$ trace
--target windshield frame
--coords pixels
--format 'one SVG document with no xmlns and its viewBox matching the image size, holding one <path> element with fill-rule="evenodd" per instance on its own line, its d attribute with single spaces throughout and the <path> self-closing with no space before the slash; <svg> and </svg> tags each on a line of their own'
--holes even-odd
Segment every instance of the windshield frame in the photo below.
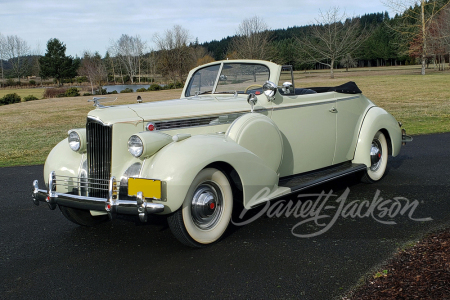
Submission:
<svg viewBox="0 0 450 300">
<path fill-rule="evenodd" d="M 264 67 L 267 69 L 267 80 L 270 80 L 271 76 L 271 68 L 267 65 L 263 63 L 257 62 L 249 62 L 235 61 L 231 60 L 229 61 L 223 61 L 219 63 L 215 64 L 209 64 L 204 66 L 197 69 L 192 73 L 190 77 L 189 82 L 184 92 L 184 97 L 195 97 L 202 94 L 209 94 L 213 95 L 214 94 L 218 95 L 223 94 L 233 94 L 230 92 L 218 92 L 217 94 L 217 89 L 222 75 L 227 76 L 224 74 L 222 74 L 223 69 L 225 64 L 233 65 L 231 64 L 240 65 L 252 65 Z M 195 75 L 200 71 L 207 68 L 218 65 L 219 65 L 219 69 L 214 83 L 212 91 L 205 91 L 200 93 L 196 92 L 192 96 L 192 86 L 194 82 Z M 236 91 L 232 93 L 234 94 L 236 92 L 239 94 L 249 94 L 242 91 Z"/>
</svg>

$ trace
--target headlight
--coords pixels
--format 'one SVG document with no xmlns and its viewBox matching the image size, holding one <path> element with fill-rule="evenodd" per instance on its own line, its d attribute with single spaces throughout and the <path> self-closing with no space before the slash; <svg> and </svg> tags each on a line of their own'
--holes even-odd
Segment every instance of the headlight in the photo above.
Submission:
<svg viewBox="0 0 450 300">
<path fill-rule="evenodd" d="M 72 129 L 68 131 L 68 140 L 69 146 L 73 151 L 77 152 L 82 153 L 86 152 L 86 129 L 84 128 L 80 128 L 78 129 Z"/>
<path fill-rule="evenodd" d="M 136 135 L 133 135 L 129 138 L 128 143 L 128 151 L 135 157 L 139 157 L 142 155 L 143 151 L 143 143 L 141 139 Z"/>
<path fill-rule="evenodd" d="M 70 148 L 74 151 L 76 152 L 80 149 L 81 143 L 81 139 L 78 133 L 74 131 L 70 131 L 69 134 L 68 140 Z"/>
<path fill-rule="evenodd" d="M 140 132 L 131 136 L 128 141 L 128 150 L 134 157 L 138 157 L 141 159 L 145 159 L 153 155 L 160 150 L 160 149 L 173 142 L 172 136 L 164 133 L 152 131 L 148 131 L 144 132 Z"/>
</svg>

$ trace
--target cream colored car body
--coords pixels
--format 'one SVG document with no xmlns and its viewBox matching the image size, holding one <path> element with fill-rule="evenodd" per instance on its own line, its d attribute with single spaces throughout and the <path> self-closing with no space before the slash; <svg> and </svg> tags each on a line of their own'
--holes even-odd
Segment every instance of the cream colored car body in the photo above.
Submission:
<svg viewBox="0 0 450 300">
<path fill-rule="evenodd" d="M 88 117 L 95 119 L 106 125 L 112 125 L 112 145 L 111 176 L 123 181 L 130 175 L 143 178 L 158 179 L 163 182 L 162 198 L 156 202 L 164 205 L 164 214 L 174 212 L 180 208 L 195 177 L 203 169 L 212 165 L 227 165 L 236 171 L 242 188 L 244 207 L 250 208 L 263 202 L 291 192 L 290 188 L 278 185 L 280 178 L 323 168 L 349 161 L 370 166 L 370 151 L 375 133 L 382 130 L 388 137 L 390 155 L 396 156 L 400 150 L 402 139 L 401 130 L 396 120 L 384 110 L 376 106 L 362 94 L 348 94 L 330 92 L 302 95 L 282 95 L 279 91 L 272 100 L 262 94 L 256 95 L 257 101 L 253 114 L 247 101 L 247 94 L 209 94 L 185 97 L 191 77 L 201 66 L 190 72 L 180 99 L 110 107 L 99 107 L 89 112 Z M 51 152 L 46 161 L 44 171 L 47 186 L 48 174 L 53 171 L 60 176 L 79 177 L 86 169 L 86 153 L 71 151 L 67 139 L 60 142 Z M 174 128 L 152 132 L 146 131 L 146 123 L 178 120 L 185 122 L 206 117 L 217 117 L 209 125 Z M 128 151 L 127 142 L 130 136 L 140 133 L 156 143 L 156 148 L 139 158 L 133 157 Z M 282 67 L 270 62 L 253 60 L 237 61 L 213 62 L 207 65 L 238 63 L 262 64 L 270 70 L 269 80 L 278 84 Z M 167 141 L 167 137 L 188 134 L 192 137 L 174 141 Z M 63 193 L 71 192 L 66 188 L 58 186 L 56 192 Z M 86 136 L 85 129 L 75 129 L 82 136 Z M 131 174 L 130 168 L 134 165 L 134 169 L 137 174 Z"/>
</svg>

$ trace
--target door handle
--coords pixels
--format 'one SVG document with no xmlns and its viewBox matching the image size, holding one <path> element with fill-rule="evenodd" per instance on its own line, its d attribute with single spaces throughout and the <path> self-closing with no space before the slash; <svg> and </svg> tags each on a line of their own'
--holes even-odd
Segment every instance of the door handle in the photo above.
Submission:
<svg viewBox="0 0 450 300">
<path fill-rule="evenodd" d="M 336 113 L 339 111 L 334 107 L 333 107 L 328 111 L 332 113 Z"/>
</svg>

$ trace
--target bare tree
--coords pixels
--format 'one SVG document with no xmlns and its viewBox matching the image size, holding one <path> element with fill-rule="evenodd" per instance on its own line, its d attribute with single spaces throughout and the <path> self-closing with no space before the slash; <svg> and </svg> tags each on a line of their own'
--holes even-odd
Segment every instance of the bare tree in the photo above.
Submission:
<svg viewBox="0 0 450 300">
<path fill-rule="evenodd" d="M 204 64 L 215 61 L 211 54 L 209 53 L 205 47 L 199 46 L 198 44 L 191 47 L 192 49 L 191 53 L 193 62 L 195 63 L 195 66 L 203 65 Z"/>
<path fill-rule="evenodd" d="M 79 74 L 85 76 L 89 79 L 91 87 L 92 94 L 94 94 L 94 84 L 98 84 L 99 88 L 99 93 L 102 94 L 102 81 L 107 77 L 107 73 L 106 68 L 103 62 L 99 53 L 97 52 L 93 54 L 89 51 L 85 51 L 82 58 L 81 65 L 78 71 Z"/>
<path fill-rule="evenodd" d="M 270 49 L 271 33 L 266 23 L 258 16 L 251 17 L 253 18 L 244 19 L 240 24 L 236 33 L 236 37 L 232 41 L 228 51 L 233 57 L 251 59 L 267 59 L 270 55 Z"/>
<path fill-rule="evenodd" d="M 445 4 L 439 7 L 435 1 L 415 0 L 386 0 L 381 2 L 401 16 L 401 23 L 391 28 L 401 33 L 407 43 L 411 43 L 413 46 L 409 53 L 420 57 L 422 66 L 421 74 L 425 76 L 426 60 L 428 53 L 428 43 L 427 41 L 430 37 L 430 28 L 432 25 L 434 19 L 440 11 L 446 7 L 450 2 L 447 0 Z M 420 10 L 413 9 L 412 7 L 417 5 L 418 1 L 420 4 Z"/>
<path fill-rule="evenodd" d="M 130 77 L 131 82 L 134 83 L 134 78 L 137 74 L 139 77 L 139 81 L 140 83 L 141 60 L 144 51 L 147 44 L 140 39 L 139 35 L 134 37 L 124 34 L 116 41 L 113 41 L 110 50 L 113 54 L 121 63 L 125 68 Z"/>
<path fill-rule="evenodd" d="M 348 54 L 346 55 L 341 59 L 340 64 L 344 66 L 346 69 L 346 71 L 347 73 L 349 68 L 353 68 L 357 66 L 357 62 L 356 61 L 352 56 L 350 53 L 346 53 Z"/>
<path fill-rule="evenodd" d="M 28 70 L 29 64 L 29 60 L 28 56 L 30 55 L 30 49 L 26 41 L 15 35 L 6 36 L 3 49 L 4 55 L 6 60 L 8 60 L 12 67 L 12 74 L 17 77 L 19 82 L 21 76 L 25 75 Z"/>
<path fill-rule="evenodd" d="M 305 62 L 315 62 L 330 67 L 330 78 L 334 78 L 334 64 L 347 54 L 351 54 L 358 49 L 371 33 L 365 28 L 361 28 L 360 23 L 358 18 L 348 19 L 344 11 L 341 15 L 339 7 L 335 7 L 325 12 L 320 11 L 319 19 L 316 19 L 317 24 L 311 27 L 311 35 L 298 39 L 300 50 L 303 55 Z"/>
<path fill-rule="evenodd" d="M 188 30 L 179 25 L 175 25 L 172 29 L 166 30 L 163 36 L 156 34 L 153 37 L 159 51 L 158 64 L 158 68 L 163 76 L 167 77 L 175 81 L 179 78 L 182 81 L 193 65 L 193 61 L 190 46 L 189 48 L 190 35 Z"/>
<path fill-rule="evenodd" d="M 155 77 L 157 65 L 157 56 L 156 52 L 152 49 L 150 49 L 148 53 L 144 56 L 145 60 L 146 73 L 151 77 Z"/>
<path fill-rule="evenodd" d="M 39 59 L 42 55 L 41 45 L 40 42 L 38 42 L 35 49 L 32 52 L 32 63 L 31 74 L 34 76 L 39 76 L 40 72 L 41 72 L 41 68 L 40 64 Z M 42 77 L 40 77 L 40 83 L 42 87 Z"/>
<path fill-rule="evenodd" d="M 435 31 L 430 33 L 435 35 L 434 36 L 435 43 L 437 43 L 437 48 L 435 52 L 439 52 L 440 58 L 439 60 L 442 64 L 442 70 L 446 69 L 445 68 L 445 54 L 449 54 L 449 68 L 450 66 L 450 4 L 446 8 L 441 11 L 433 23 L 432 29 Z"/>
<path fill-rule="evenodd" d="M 2 81 L 1 82 L 0 87 L 2 87 L 4 82 L 4 71 L 3 60 L 5 56 L 4 54 L 5 44 L 5 38 L 0 32 L 0 59 L 1 77 Z"/>
</svg>

